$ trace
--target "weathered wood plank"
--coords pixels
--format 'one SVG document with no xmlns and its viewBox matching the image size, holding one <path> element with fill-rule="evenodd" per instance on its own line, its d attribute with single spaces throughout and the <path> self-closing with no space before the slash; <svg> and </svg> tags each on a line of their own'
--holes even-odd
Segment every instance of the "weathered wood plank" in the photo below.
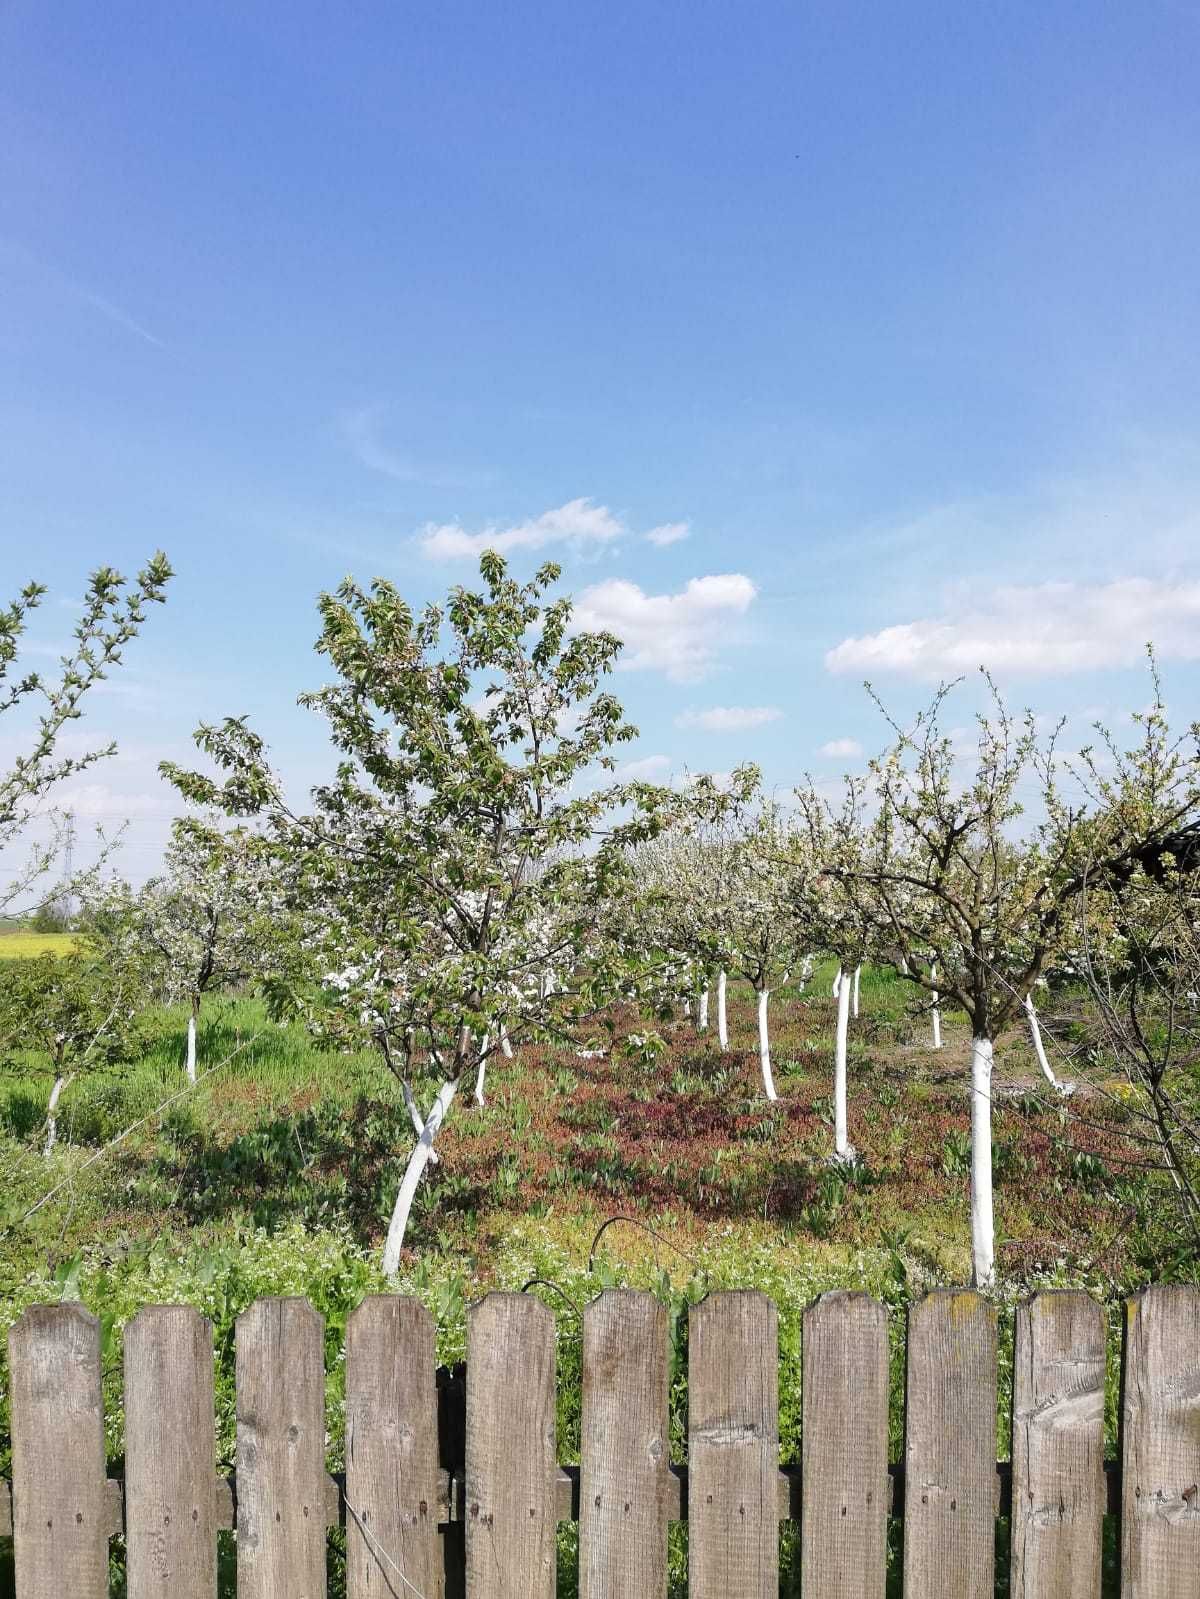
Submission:
<svg viewBox="0 0 1200 1599">
<path fill-rule="evenodd" d="M 837 1292 L 825 1294 L 806 1309 L 803 1321 L 803 1375 L 801 1599 L 880 1599 L 885 1588 L 888 1485 L 888 1358 L 885 1307 L 864 1293 Z"/>
<path fill-rule="evenodd" d="M 1101 1583 L 1102 1534 L 1107 1498 L 1103 1456 L 1106 1332 L 1103 1308 L 1081 1292 L 1042 1292 L 1017 1307 L 1015 1324 L 1012 1453 L 1011 1592 L 1014 1599 L 1098 1599 Z"/>
<path fill-rule="evenodd" d="M 304 1298 L 271 1298 L 258 1301 L 238 1318 L 236 1329 L 237 1444 L 237 1579 L 239 1599 L 324 1599 L 326 1589 L 327 1476 L 324 1461 L 324 1399 L 323 1320 Z"/>
<path fill-rule="evenodd" d="M 9 1333 L 13 1462 L 13 1510 L 17 1599 L 104 1599 L 108 1592 L 108 1509 L 98 1320 L 77 1303 L 27 1308 Z"/>
<path fill-rule="evenodd" d="M 923 1599 L 934 1592 L 948 1599 L 993 1599 L 996 1481 L 996 1311 L 985 1299 L 971 1291 L 939 1290 L 909 1307 L 907 1337 L 905 1447 L 904 1592 L 911 1599 Z"/>
<path fill-rule="evenodd" d="M 1132 1599 L 1200 1599 L 1200 1289 L 1184 1286 L 1154 1286 L 1126 1301 L 1122 1394 L 1122 1593 Z"/>
<path fill-rule="evenodd" d="M 689 1312 L 689 1599 L 778 1599 L 779 1500 L 778 1439 L 778 1317 L 775 1305 L 760 1292 L 715 1292 Z"/>
<path fill-rule="evenodd" d="M 493 1292 L 469 1310 L 467 1337 L 466 1460 L 465 1491 L 466 1590 L 471 1599 L 506 1599 L 516 1593 L 533 1599 L 554 1599 L 556 1574 L 556 1526 L 555 1325 L 552 1311 L 532 1295 Z"/>
<path fill-rule="evenodd" d="M 217 1569 L 214 1392 L 214 1360 L 211 1324 L 194 1309 L 186 1306 L 155 1306 L 142 1309 L 125 1330 L 124 1383 L 126 1427 L 125 1524 L 129 1599 L 213 1599 L 216 1593 Z"/>
<path fill-rule="evenodd" d="M 415 1591 L 431 1599 L 436 1595 L 440 1564 L 438 1544 L 438 1477 L 434 1323 L 427 1310 L 414 1299 L 396 1296 L 374 1296 L 359 1305 L 348 1320 L 346 1345 L 345 1482 L 348 1599 L 392 1599 Z"/>
<path fill-rule="evenodd" d="M 650 1294 L 628 1290 L 607 1290 L 586 1308 L 583 1320 L 582 1434 L 579 1567 L 581 1599 L 660 1599 L 666 1593 L 669 1474 L 668 1388 L 669 1380 L 667 1313 L 663 1305 Z"/>
</svg>

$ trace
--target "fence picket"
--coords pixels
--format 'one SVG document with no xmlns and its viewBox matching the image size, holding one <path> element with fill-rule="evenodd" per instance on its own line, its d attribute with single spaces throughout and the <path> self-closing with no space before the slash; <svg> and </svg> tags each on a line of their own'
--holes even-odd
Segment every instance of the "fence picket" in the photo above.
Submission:
<svg viewBox="0 0 1200 1599">
<path fill-rule="evenodd" d="M 1103 1458 L 1106 1333 L 1103 1308 L 1082 1292 L 1041 1292 L 1017 1308 L 1015 1324 L 1012 1447 L 1011 1592 L 1014 1599 L 1098 1599 L 1101 1589 L 1102 1530 L 1106 1499 Z"/>
<path fill-rule="evenodd" d="M 13 1466 L 13 1517 L 16 1599 L 105 1599 L 108 1593 L 108 1512 L 100 1357 L 99 1324 L 79 1303 L 29 1307 L 9 1332 Z"/>
<path fill-rule="evenodd" d="M 689 1318 L 689 1594 L 692 1599 L 778 1599 L 778 1317 L 775 1305 L 759 1292 L 723 1292 L 691 1307 Z"/>
<path fill-rule="evenodd" d="M 579 1548 L 580 1599 L 657 1599 L 666 1594 L 669 1454 L 668 1405 L 668 1333 L 666 1308 L 650 1294 L 629 1290 L 606 1290 L 586 1308 L 583 1319 L 582 1439 Z"/>
<path fill-rule="evenodd" d="M 825 1294 L 806 1309 L 803 1320 L 801 1599 L 882 1599 L 886 1577 L 886 1524 L 888 1504 L 888 1357 L 885 1307 L 864 1293 L 837 1291 Z"/>
<path fill-rule="evenodd" d="M 918 1599 L 935 1592 L 947 1599 L 993 1599 L 996 1498 L 996 1310 L 972 1291 L 939 1290 L 931 1293 L 909 1307 L 907 1336 L 905 1478 L 904 1593 Z"/>
<path fill-rule="evenodd" d="M 237 1448 L 237 1599 L 324 1599 L 326 1588 L 326 1477 L 324 1461 L 324 1394 L 323 1321 L 305 1298 L 270 1298 L 257 1301 L 236 1320 Z"/>
<path fill-rule="evenodd" d="M 429 1312 L 415 1299 L 397 1296 L 373 1296 L 360 1303 L 347 1322 L 345 1419 L 347 1599 L 411 1599 L 412 1593 L 435 1599 L 439 1578 L 437 1479 L 438 1468 L 434 1325 Z"/>
<path fill-rule="evenodd" d="M 465 1507 L 466 1511 L 466 1589 L 469 1599 L 506 1599 L 515 1593 L 535 1599 L 554 1599 L 556 1576 L 556 1531 L 555 1324 L 552 1312 L 535 1297 L 517 1293 L 492 1293 L 469 1309 L 468 1322 Z"/>
<path fill-rule="evenodd" d="M 1127 1300 L 1122 1382 L 1122 1591 L 1141 1599 L 1200 1599 L 1200 1288 L 1159 1285 Z"/>
<path fill-rule="evenodd" d="M 556 1521 L 579 1517 L 579 1599 L 666 1599 L 668 1520 L 689 1520 L 689 1589 L 693 1599 L 775 1599 L 780 1519 L 799 1518 L 800 1599 L 883 1599 L 889 1509 L 887 1315 L 864 1293 L 827 1293 L 804 1312 L 802 1469 L 778 1470 L 778 1311 L 758 1292 L 716 1293 L 689 1311 L 688 1470 L 669 1466 L 669 1312 L 651 1294 L 608 1290 L 583 1313 L 582 1465 L 556 1464 L 555 1319 L 543 1304 L 524 1295 L 492 1294 L 468 1313 L 469 1364 L 435 1372 L 434 1324 L 416 1300 L 384 1295 L 362 1303 L 346 1324 L 346 1491 L 325 1470 L 323 1323 L 305 1299 L 260 1300 L 237 1320 L 237 1477 L 216 1475 L 212 1330 L 196 1311 L 180 1306 L 143 1309 L 125 1331 L 125 1477 L 106 1480 L 100 1324 L 77 1303 L 28 1309 L 9 1333 L 13 1484 L 0 1482 L 0 1537 L 15 1536 L 15 1599 L 100 1598 L 108 1593 L 108 1538 L 125 1536 L 129 1599 L 216 1599 L 216 1532 L 237 1523 L 238 1599 L 326 1599 L 326 1528 L 347 1525 L 347 1599 L 551 1599 L 556 1587 Z M 911 1307 L 908 1324 L 905 1459 L 897 1471 L 895 1514 L 904 1516 L 904 1594 L 992 1599 L 995 1517 L 1012 1487 L 1011 1591 L 1015 1599 L 1099 1599 L 1104 1514 L 1121 1509 L 1121 1591 L 1132 1599 L 1200 1599 L 1200 1288 L 1155 1285 L 1128 1302 L 1123 1352 L 1121 1462 L 1104 1462 L 1105 1318 L 1102 1307 L 1080 1292 L 1040 1293 L 1016 1309 L 1011 1470 L 995 1463 L 996 1331 L 994 1310 L 974 1292 L 936 1291 Z"/>
<path fill-rule="evenodd" d="M 126 1525 L 128 1598 L 215 1599 L 217 1579 L 216 1500 L 214 1398 L 214 1360 L 211 1324 L 194 1309 L 186 1306 L 155 1306 L 143 1308 L 126 1328 L 124 1343 L 124 1383 L 126 1428 Z"/>
</svg>

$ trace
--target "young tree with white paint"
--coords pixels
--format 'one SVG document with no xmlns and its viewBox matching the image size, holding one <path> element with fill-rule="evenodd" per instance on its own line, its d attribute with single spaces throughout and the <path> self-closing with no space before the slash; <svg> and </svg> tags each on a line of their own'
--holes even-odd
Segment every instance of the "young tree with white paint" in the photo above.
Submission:
<svg viewBox="0 0 1200 1599">
<path fill-rule="evenodd" d="M 811 968 L 811 924 L 805 913 L 812 867 L 783 809 L 772 801 L 761 801 L 755 810 L 740 818 L 730 853 L 730 894 L 725 910 L 725 940 L 732 969 L 751 985 L 756 997 L 759 1062 L 764 1092 L 769 1101 L 777 1100 L 771 1059 L 768 1014 L 770 995 L 796 974 L 803 985 Z"/>
<path fill-rule="evenodd" d="M 58 1141 L 58 1115 L 62 1096 L 79 1076 L 135 1059 L 146 1043 L 141 1021 L 147 997 L 143 982 L 143 970 L 138 963 L 114 963 L 100 958 L 90 949 L 59 956 L 48 954 L 30 959 L 7 962 L 0 994 L 0 1050 L 8 1070 L 39 1075 L 48 1061 L 50 1082 L 43 1155 L 49 1159 Z"/>
<path fill-rule="evenodd" d="M 212 818 L 177 819 L 164 856 L 164 870 L 135 893 L 119 882 L 103 883 L 83 895 L 82 922 L 89 933 L 107 947 L 137 945 L 148 963 L 156 991 L 167 1004 L 184 1003 L 188 1010 L 184 1071 L 192 1084 L 197 1078 L 197 1034 L 203 1000 L 209 994 L 226 991 L 272 969 L 285 917 L 265 842 L 244 828 L 221 829 Z"/>
<path fill-rule="evenodd" d="M 967 1013 L 971 1023 L 971 1209 L 973 1273 L 976 1286 L 989 1287 L 996 1281 L 991 1141 L 994 1040 L 1024 1005 L 1025 995 L 1070 942 L 1083 836 L 1079 814 L 1064 803 L 1060 791 L 1054 734 L 1042 739 L 1030 714 L 1014 720 L 989 679 L 990 712 L 978 716 L 974 757 L 940 726 L 948 689 L 943 687 L 908 731 L 893 722 L 894 744 L 871 765 L 870 783 L 852 783 L 843 812 L 831 816 L 831 872 L 845 903 L 905 957 L 904 977 L 930 997 L 949 997 Z M 1037 820 L 1023 844 L 1013 840 L 1029 789 L 1036 791 Z"/>
<path fill-rule="evenodd" d="M 319 601 L 323 629 L 317 646 L 336 674 L 330 684 L 301 700 L 326 718 L 340 763 L 303 814 L 290 808 L 258 737 L 239 719 L 199 730 L 197 743 L 225 774 L 223 781 L 168 765 L 163 769 L 192 802 L 242 816 L 259 815 L 288 879 L 289 900 L 301 915 L 311 986 L 305 1005 L 311 1023 L 338 1037 L 371 1040 L 402 1084 L 411 1086 L 421 1063 L 432 1060 L 440 1084 L 400 1180 L 383 1255 L 384 1271 L 397 1271 L 412 1203 L 442 1123 L 463 1081 L 472 1081 L 504 1030 L 516 1048 L 531 1039 L 568 1042 L 582 1023 L 637 983 L 627 951 L 609 930 L 608 905 L 630 889 L 630 848 L 655 830 L 663 792 L 647 784 L 606 782 L 615 746 L 636 736 L 616 699 L 601 686 L 621 647 L 614 635 L 572 631 L 570 599 L 548 596 L 560 569 L 548 564 L 526 585 L 513 581 L 500 557 L 488 551 L 481 560 L 482 589 L 454 588 L 446 604 L 414 613 L 391 583 L 378 579 L 366 590 L 350 580 Z"/>
</svg>

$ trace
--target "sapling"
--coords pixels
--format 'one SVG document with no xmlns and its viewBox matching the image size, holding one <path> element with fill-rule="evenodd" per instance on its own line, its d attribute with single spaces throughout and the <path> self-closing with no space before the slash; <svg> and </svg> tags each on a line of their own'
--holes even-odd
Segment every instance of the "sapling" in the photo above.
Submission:
<svg viewBox="0 0 1200 1599">
<path fill-rule="evenodd" d="M 290 806 L 258 736 L 240 719 L 200 729 L 196 741 L 224 774 L 222 781 L 168 764 L 163 769 L 191 802 L 260 819 L 301 930 L 307 982 L 294 982 L 292 999 L 315 1030 L 344 1041 L 372 1041 L 410 1096 L 418 1058 L 431 1060 L 439 1084 L 404 1169 L 382 1252 L 385 1274 L 397 1272 L 413 1201 L 440 1129 L 464 1079 L 477 1078 L 503 1031 L 515 1048 L 531 1040 L 570 1043 L 580 1024 L 637 988 L 637 965 L 613 930 L 607 907 L 630 893 L 632 848 L 658 830 L 666 796 L 650 784 L 605 782 L 614 747 L 636 736 L 613 696 L 601 688 L 621 645 L 610 633 L 572 632 L 570 600 L 548 596 L 560 570 L 547 564 L 524 586 L 509 577 L 503 559 L 488 551 L 480 562 L 482 589 L 455 588 L 444 608 L 432 604 L 416 615 L 390 583 L 378 578 L 365 590 L 349 579 L 318 601 L 323 625 L 317 648 L 333 667 L 333 682 L 301 699 L 326 719 L 339 757 L 335 772 L 302 813 Z"/>
<path fill-rule="evenodd" d="M 51 954 L 6 963 L 5 980 L 0 987 L 0 1048 L 10 1069 L 37 1073 L 47 1061 L 51 1077 L 43 1154 L 48 1160 L 58 1142 L 58 1113 L 62 1096 L 78 1076 L 136 1058 L 146 1043 L 141 1019 L 146 997 L 137 966 L 115 967 L 91 954 L 77 951 L 61 956 Z"/>
<path fill-rule="evenodd" d="M 893 722 L 894 744 L 871 765 L 869 783 L 851 778 L 840 814 L 809 790 L 806 805 L 828 834 L 830 873 L 847 910 L 859 916 L 877 946 L 900 947 L 908 979 L 934 1002 L 948 994 L 971 1020 L 971 1210 L 973 1277 L 977 1287 L 990 1287 L 995 1279 L 991 1128 L 994 1039 L 1021 1007 L 1033 984 L 1067 944 L 1080 869 L 1081 819 L 1060 797 L 1054 734 L 1042 740 L 1031 714 L 1014 721 L 988 678 L 992 713 L 979 715 L 975 767 L 963 780 L 958 745 L 939 725 L 948 690 L 944 687 L 908 731 Z M 1014 828 L 1022 813 L 1021 790 L 1036 784 L 1040 815 L 1024 841 L 1014 841 Z"/>
<path fill-rule="evenodd" d="M 166 1003 L 185 1003 L 188 1010 L 184 1065 L 189 1083 L 197 1077 L 197 1030 L 204 998 L 278 969 L 279 944 L 287 918 L 265 841 L 243 828 L 221 829 L 212 818 L 184 817 L 173 822 L 162 873 L 150 879 L 136 895 L 118 880 L 98 880 L 82 894 L 81 918 L 90 935 L 110 950 L 134 944 L 147 962 L 156 991 Z"/>
</svg>

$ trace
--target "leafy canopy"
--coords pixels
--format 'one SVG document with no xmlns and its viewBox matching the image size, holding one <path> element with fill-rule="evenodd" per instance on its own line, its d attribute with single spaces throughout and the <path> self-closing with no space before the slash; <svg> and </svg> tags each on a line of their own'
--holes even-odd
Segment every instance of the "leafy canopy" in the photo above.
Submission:
<svg viewBox="0 0 1200 1599">
<path fill-rule="evenodd" d="M 549 594 L 561 574 L 549 563 L 523 586 L 510 577 L 503 559 L 488 551 L 481 560 L 482 589 L 454 588 L 446 604 L 415 613 L 391 583 L 378 579 L 366 590 L 350 579 L 318 601 L 322 627 L 317 647 L 334 668 L 335 680 L 300 700 L 325 719 L 339 760 L 332 779 L 313 790 L 310 810 L 292 810 L 257 734 L 239 717 L 198 730 L 197 742 L 222 774 L 218 779 L 165 763 L 162 770 L 191 802 L 261 819 L 300 929 L 300 953 L 286 977 L 290 995 L 317 1028 L 339 1037 L 374 1040 L 396 1070 L 407 1077 L 415 1051 L 428 1048 L 443 1071 L 456 1076 L 505 1030 L 512 1039 L 564 1035 L 628 984 L 629 958 L 605 926 L 605 905 L 629 883 L 629 848 L 656 829 L 666 800 L 651 784 L 616 782 L 614 749 L 637 734 L 604 684 L 621 645 L 612 634 L 572 631 L 570 599 Z"/>
</svg>

